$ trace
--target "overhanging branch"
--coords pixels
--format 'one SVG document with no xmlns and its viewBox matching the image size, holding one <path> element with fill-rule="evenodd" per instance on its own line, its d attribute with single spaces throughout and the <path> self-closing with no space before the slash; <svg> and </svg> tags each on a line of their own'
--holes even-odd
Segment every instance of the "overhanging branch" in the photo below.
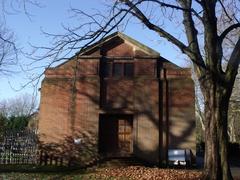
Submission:
<svg viewBox="0 0 240 180">
<path fill-rule="evenodd" d="M 186 54 L 190 54 L 192 53 L 187 46 L 172 35 L 161 28 L 150 22 L 150 21 L 142 12 L 138 7 L 137 9 L 136 2 L 134 5 L 131 1 L 127 0 L 123 0 L 124 4 L 134 11 L 133 15 L 141 21 L 145 26 L 151 30 L 155 31 L 156 32 L 162 37 L 166 39 L 175 45 L 179 48 L 180 48 L 180 50 Z"/>
<path fill-rule="evenodd" d="M 235 23 L 237 24 L 234 24 L 230 26 L 222 32 L 222 33 L 219 37 L 220 43 L 222 43 L 224 39 L 227 35 L 229 33 L 233 30 L 237 28 L 240 28 L 240 23 Z"/>
<path fill-rule="evenodd" d="M 160 27 L 150 22 L 150 21 L 144 14 L 137 6 L 138 5 L 144 1 L 138 1 L 138 2 L 134 4 L 134 3 L 128 0 L 123 0 L 125 1 L 121 1 L 130 9 L 132 9 L 133 10 L 129 12 L 142 22 L 147 28 L 156 32 L 162 37 L 178 47 L 182 52 L 190 57 L 194 64 L 196 64 L 199 70 L 202 71 L 199 69 L 205 68 L 205 65 L 201 57 L 201 55 L 199 49 L 198 50 L 198 51 L 194 51 L 196 50 L 192 48 L 191 49 L 193 41 L 192 40 L 190 44 L 189 42 L 189 46 L 187 46 L 182 42 L 166 31 Z M 183 11 L 190 14 L 191 16 L 191 11 Z M 188 9 L 184 7 L 183 7 L 180 9 Z M 197 41 L 197 38 L 194 39 Z M 199 53 L 197 54 L 196 52 L 197 52 Z M 153 1 L 155 0 L 151 0 Z"/>
<path fill-rule="evenodd" d="M 228 13 L 222 1 L 220 0 L 217 1 L 220 3 L 220 4 L 224 12 L 229 20 L 229 22 L 233 21 L 233 20 L 229 14 Z"/>
<path fill-rule="evenodd" d="M 233 82 L 235 79 L 235 77 L 238 71 L 238 69 L 240 62 L 240 36 L 234 48 L 229 61 L 227 66 L 226 73 L 226 80 L 230 82 Z"/>
<path fill-rule="evenodd" d="M 195 27 L 191 12 L 187 11 L 183 11 L 183 23 L 185 30 L 187 39 L 189 44 L 189 48 L 190 48 L 194 55 L 195 56 L 190 56 L 190 57 L 194 64 L 194 68 L 198 76 L 199 77 L 203 75 L 204 73 L 205 65 L 203 59 L 201 55 L 200 49 L 198 41 L 198 32 Z M 178 0 L 179 4 L 185 9 L 191 9 L 192 3 L 192 1 L 190 0 Z"/>
<path fill-rule="evenodd" d="M 202 18 L 197 11 L 196 12 L 193 8 L 189 7 L 191 8 L 186 8 L 179 6 L 167 3 L 157 0 L 142 0 L 142 2 L 146 1 L 147 2 L 153 2 L 158 4 L 162 7 L 172 8 L 173 9 L 180 10 L 186 12 L 193 13 L 198 19 L 202 21 Z"/>
</svg>

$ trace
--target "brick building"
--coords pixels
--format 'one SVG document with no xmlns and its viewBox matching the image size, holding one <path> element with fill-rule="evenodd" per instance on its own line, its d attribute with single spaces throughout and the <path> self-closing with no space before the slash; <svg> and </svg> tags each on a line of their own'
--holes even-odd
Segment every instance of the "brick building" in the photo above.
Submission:
<svg viewBox="0 0 240 180">
<path fill-rule="evenodd" d="M 155 164 L 166 161 L 168 149 L 190 149 L 195 153 L 195 121 L 194 86 L 191 76 L 190 70 L 181 68 L 161 57 L 159 53 L 129 37 L 121 33 L 117 32 L 90 46 L 74 56 L 64 63 L 52 68 L 46 69 L 44 78 L 41 88 L 40 116 L 39 125 L 40 141 L 44 144 L 58 145 L 63 153 L 65 153 L 89 160 L 105 155 L 110 156 L 129 156 L 133 155 Z"/>
</svg>

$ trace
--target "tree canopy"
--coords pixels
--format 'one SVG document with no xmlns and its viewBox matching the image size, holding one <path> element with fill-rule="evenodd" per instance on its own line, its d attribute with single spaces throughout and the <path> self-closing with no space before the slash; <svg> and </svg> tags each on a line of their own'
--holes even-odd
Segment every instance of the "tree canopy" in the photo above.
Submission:
<svg viewBox="0 0 240 180">
<path fill-rule="evenodd" d="M 24 94 L 17 97 L 5 100 L 0 101 L 0 131 L 9 130 L 21 130 L 27 127 L 28 123 L 31 118 L 33 113 L 37 110 L 37 106 L 36 99 L 32 96 L 28 94 Z"/>
</svg>

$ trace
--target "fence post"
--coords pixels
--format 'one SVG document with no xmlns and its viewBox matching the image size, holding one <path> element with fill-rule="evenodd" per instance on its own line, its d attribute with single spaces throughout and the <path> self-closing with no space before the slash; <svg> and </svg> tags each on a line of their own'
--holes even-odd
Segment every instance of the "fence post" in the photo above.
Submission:
<svg viewBox="0 0 240 180">
<path fill-rule="evenodd" d="M 38 163 L 36 162 L 37 154 L 36 156 L 38 150 L 36 138 L 37 138 L 36 133 L 36 132 L 30 130 L 26 130 L 16 131 L 6 130 L 3 135 L 3 139 L 0 143 L 1 150 L 0 148 L 0 164 L 18 164 L 25 163 L 29 164 Z"/>
</svg>

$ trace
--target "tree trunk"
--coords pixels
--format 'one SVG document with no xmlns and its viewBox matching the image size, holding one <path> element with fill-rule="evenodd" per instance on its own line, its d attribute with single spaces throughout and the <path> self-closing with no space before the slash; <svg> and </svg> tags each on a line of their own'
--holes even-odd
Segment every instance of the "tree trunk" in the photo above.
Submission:
<svg viewBox="0 0 240 180">
<path fill-rule="evenodd" d="M 230 171 L 230 167 L 228 161 L 228 152 L 227 148 L 228 144 L 227 123 L 227 119 L 228 107 L 231 91 L 226 87 L 224 87 L 216 83 L 220 81 L 212 80 L 205 80 L 203 85 L 201 84 L 202 89 L 205 100 L 205 148 L 204 167 L 206 171 L 207 175 L 207 179 L 216 180 L 231 180 L 233 179 Z"/>
</svg>

